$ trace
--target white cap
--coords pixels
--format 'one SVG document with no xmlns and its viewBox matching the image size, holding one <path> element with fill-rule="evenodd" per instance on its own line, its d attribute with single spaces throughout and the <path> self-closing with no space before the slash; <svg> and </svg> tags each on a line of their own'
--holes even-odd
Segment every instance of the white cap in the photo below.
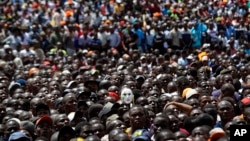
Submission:
<svg viewBox="0 0 250 141">
<path fill-rule="evenodd" d="M 204 61 L 208 61 L 208 56 L 202 56 L 202 59 L 200 60 Z"/>
<path fill-rule="evenodd" d="M 199 95 L 197 90 L 193 89 L 191 89 L 187 91 L 186 95 L 186 99 L 188 99 L 194 95 Z"/>
</svg>

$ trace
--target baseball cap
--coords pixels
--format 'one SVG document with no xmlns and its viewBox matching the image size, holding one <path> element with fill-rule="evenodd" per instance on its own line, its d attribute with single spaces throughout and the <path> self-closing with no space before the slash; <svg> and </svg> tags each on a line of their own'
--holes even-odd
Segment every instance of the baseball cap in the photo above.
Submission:
<svg viewBox="0 0 250 141">
<path fill-rule="evenodd" d="M 112 108 L 119 107 L 119 104 L 117 103 L 113 104 L 115 103 L 107 102 L 109 103 L 106 103 L 102 109 L 99 113 L 98 115 L 100 119 L 101 117 L 102 119 L 102 116 L 109 113 L 112 109 Z"/>
<path fill-rule="evenodd" d="M 199 95 L 198 91 L 194 89 L 189 89 L 186 94 L 186 99 L 188 99 L 195 95 Z"/>
<path fill-rule="evenodd" d="M 51 125 L 53 125 L 53 121 L 51 117 L 47 115 L 43 116 L 38 119 L 37 118 L 36 125 L 37 126 L 42 123 L 45 122 L 47 122 Z"/>
<path fill-rule="evenodd" d="M 242 99 L 241 102 L 244 106 L 250 105 L 250 97 L 246 97 Z"/>
<path fill-rule="evenodd" d="M 20 131 L 16 132 L 15 132 L 10 135 L 9 140 L 10 141 L 12 141 L 21 140 L 21 139 L 26 141 L 30 141 L 30 139 L 22 132 L 18 132 Z"/>
</svg>

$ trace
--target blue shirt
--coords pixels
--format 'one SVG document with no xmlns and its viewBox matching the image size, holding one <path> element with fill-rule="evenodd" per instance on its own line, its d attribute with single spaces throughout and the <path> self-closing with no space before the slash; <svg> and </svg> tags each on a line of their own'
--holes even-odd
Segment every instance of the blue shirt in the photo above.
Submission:
<svg viewBox="0 0 250 141">
<path fill-rule="evenodd" d="M 139 39 L 137 44 L 138 46 L 138 47 L 142 45 L 142 41 L 145 39 L 144 32 L 140 29 L 136 29 L 138 30 L 133 29 L 132 31 L 137 34 L 138 38 Z"/>
</svg>

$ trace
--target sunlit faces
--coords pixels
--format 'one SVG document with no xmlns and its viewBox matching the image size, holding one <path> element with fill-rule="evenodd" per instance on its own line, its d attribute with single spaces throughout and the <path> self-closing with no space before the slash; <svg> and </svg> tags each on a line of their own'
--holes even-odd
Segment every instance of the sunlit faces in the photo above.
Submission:
<svg viewBox="0 0 250 141">
<path fill-rule="evenodd" d="M 129 88 L 123 88 L 121 92 L 121 99 L 124 103 L 128 104 L 132 103 L 134 99 L 134 95 L 131 89 Z"/>
</svg>

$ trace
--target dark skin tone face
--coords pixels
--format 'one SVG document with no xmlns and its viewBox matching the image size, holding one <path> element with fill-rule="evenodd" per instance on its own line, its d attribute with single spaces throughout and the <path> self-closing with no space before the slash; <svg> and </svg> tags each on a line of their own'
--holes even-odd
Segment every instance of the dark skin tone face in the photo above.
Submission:
<svg viewBox="0 0 250 141">
<path fill-rule="evenodd" d="M 140 97 L 136 100 L 136 104 L 138 104 L 142 106 L 148 105 L 148 101 L 147 101 L 146 97 Z"/>
<path fill-rule="evenodd" d="M 152 90 L 153 88 L 153 86 L 149 83 L 145 83 L 141 86 L 142 94 L 145 96 L 147 96 L 148 92 Z"/>
<path fill-rule="evenodd" d="M 206 139 L 208 138 L 207 134 L 206 134 L 204 129 L 201 127 L 196 127 L 192 132 L 192 137 L 196 138 L 194 137 L 200 137 Z"/>
<path fill-rule="evenodd" d="M 222 119 L 222 121 L 226 122 L 231 120 L 234 116 L 234 112 L 233 108 L 234 109 L 232 104 L 229 102 L 224 100 L 218 103 L 218 112 Z"/>
<path fill-rule="evenodd" d="M 5 131 L 7 134 L 8 137 L 11 133 L 18 131 L 20 127 L 18 123 L 15 121 L 11 120 L 7 122 L 6 125 L 6 131 Z"/>
<path fill-rule="evenodd" d="M 144 112 L 144 109 L 141 107 L 135 107 L 131 108 L 129 112 L 130 118 L 130 122 L 131 126 L 133 129 L 134 130 L 144 128 L 146 121 L 146 116 Z"/>
<path fill-rule="evenodd" d="M 178 131 L 173 134 L 176 136 L 177 140 L 178 139 L 182 141 L 182 140 L 186 139 L 187 136 L 185 136 L 187 135 L 182 132 Z"/>
<path fill-rule="evenodd" d="M 85 138 L 89 136 L 93 135 L 93 130 L 92 130 L 90 125 L 86 125 L 82 127 L 80 134 L 81 137 Z"/>
<path fill-rule="evenodd" d="M 0 90 L 0 101 L 2 101 L 7 98 L 7 92 L 3 90 Z"/>
<path fill-rule="evenodd" d="M 243 112 L 245 122 L 246 121 L 249 125 L 250 121 L 250 108 L 245 108 Z"/>
<path fill-rule="evenodd" d="M 57 117 L 56 122 L 55 120 L 55 125 L 58 130 L 59 130 L 64 126 L 70 125 L 69 124 L 69 120 L 66 114 L 59 114 Z"/>
<path fill-rule="evenodd" d="M 153 122 L 154 128 L 154 132 L 155 134 L 158 133 L 164 129 L 168 129 L 169 127 L 168 121 L 164 118 L 162 117 L 156 117 Z"/>
<path fill-rule="evenodd" d="M 204 96 L 200 97 L 200 101 L 199 99 L 200 103 L 200 107 L 203 108 L 206 104 L 211 103 L 211 96 Z"/>
<path fill-rule="evenodd" d="M 104 136 L 105 133 L 104 130 L 105 132 L 104 127 L 102 124 L 98 123 L 97 123 L 92 125 L 92 129 L 95 135 L 99 137 L 100 138 Z"/>
<path fill-rule="evenodd" d="M 193 98 L 189 100 L 188 99 L 188 104 L 192 106 L 194 108 L 198 108 L 199 107 L 199 103 L 198 99 L 194 98 Z"/>
<path fill-rule="evenodd" d="M 170 120 L 170 127 L 171 131 L 175 132 L 179 130 L 179 119 L 174 115 L 170 115 L 168 116 Z"/>
<path fill-rule="evenodd" d="M 190 114 L 190 116 L 196 117 L 202 113 L 204 113 L 199 109 L 193 109 Z"/>
<path fill-rule="evenodd" d="M 70 94 L 66 94 L 63 99 L 63 102 L 66 113 L 74 112 L 75 111 L 77 107 L 76 108 L 77 102 L 75 95 L 76 94 L 68 93 Z"/>
</svg>

